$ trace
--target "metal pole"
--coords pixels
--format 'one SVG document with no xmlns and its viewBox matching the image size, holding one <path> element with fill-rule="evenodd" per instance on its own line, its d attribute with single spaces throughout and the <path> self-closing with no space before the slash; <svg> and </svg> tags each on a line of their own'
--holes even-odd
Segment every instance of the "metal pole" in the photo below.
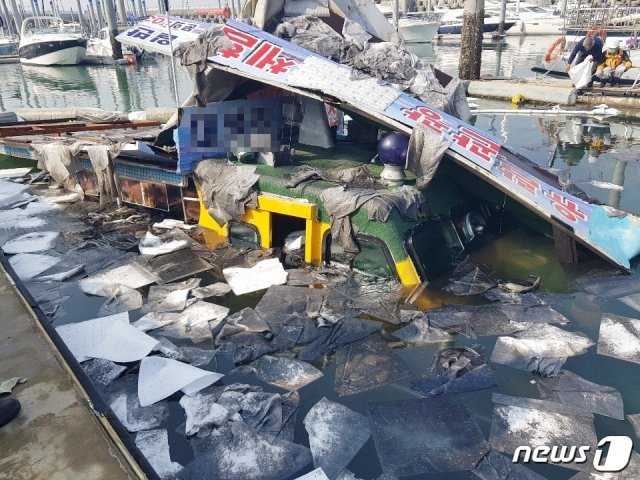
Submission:
<svg viewBox="0 0 640 480">
<path fill-rule="evenodd" d="M 143 12 L 141 1 L 142 0 L 137 0 L 136 2 L 137 6 L 138 16 L 143 16 L 142 12 Z"/>
<path fill-rule="evenodd" d="M 396 31 L 398 31 L 399 27 L 399 0 L 394 0 L 393 3 L 393 25 Z"/>
<path fill-rule="evenodd" d="M 173 53 L 173 43 L 171 31 L 170 19 L 170 15 L 169 0 L 163 0 L 166 16 L 167 28 L 169 39 L 169 44 L 171 52 L 171 70 L 173 81 L 175 100 L 177 109 L 180 105 L 178 95 L 177 77 L 176 70 Z"/>
<path fill-rule="evenodd" d="M 127 20 L 126 8 L 125 4 L 125 0 L 118 0 L 118 14 L 121 24 L 126 24 Z"/>
<path fill-rule="evenodd" d="M 472 80 L 479 79 L 480 75 L 484 18 L 484 0 L 465 0 L 464 6 L 461 45 L 461 49 L 459 65 L 459 77 L 464 80 Z"/>
<path fill-rule="evenodd" d="M 560 14 L 561 18 L 564 18 L 566 14 L 567 4 L 567 0 L 561 0 L 560 9 Z"/>
<path fill-rule="evenodd" d="M 13 21 L 10 16 L 9 13 L 5 0 L 0 0 L 0 10 L 2 13 L 3 18 L 5 22 L 9 37 L 10 35 L 11 37 L 13 28 L 12 27 L 12 23 Z"/>
<path fill-rule="evenodd" d="M 107 20 L 109 31 L 109 36 L 112 48 L 112 55 L 115 60 L 122 59 L 122 52 L 120 44 L 115 38 L 118 34 L 118 28 L 114 0 L 104 0 L 105 8 L 107 12 Z"/>
<path fill-rule="evenodd" d="M 82 13 L 82 9 L 81 5 L 80 0 L 76 0 L 76 5 L 78 12 L 78 19 L 81 26 L 81 30 L 88 31 L 91 30 L 87 27 L 87 23 Z"/>
<path fill-rule="evenodd" d="M 96 33 L 98 29 L 97 26 L 97 21 L 94 15 L 92 0 L 88 0 L 88 5 L 87 10 L 89 19 L 90 27 L 90 32 L 92 33 Z"/>
<path fill-rule="evenodd" d="M 135 0 L 130 0 L 131 4 L 132 12 L 133 16 L 137 17 L 139 14 L 136 9 Z"/>
<path fill-rule="evenodd" d="M 13 17 L 18 35 L 20 35 L 21 28 L 23 20 L 23 18 L 20 11 L 17 6 L 16 1 L 17 0 L 9 0 L 9 4 L 12 14 L 13 12 Z"/>
<path fill-rule="evenodd" d="M 104 26 L 104 22 L 102 9 L 102 5 L 100 1 L 101 0 L 96 0 L 95 6 L 95 10 L 98 26 L 98 30 L 101 30 Z"/>
<path fill-rule="evenodd" d="M 146 5 L 146 1 L 144 0 L 142 0 L 141 4 L 142 6 L 142 13 L 141 11 L 142 16 L 148 16 Z"/>
<path fill-rule="evenodd" d="M 501 36 L 504 34 L 504 28 L 506 13 L 506 0 L 501 0 L 500 6 L 499 25 L 498 31 L 498 35 Z"/>
</svg>

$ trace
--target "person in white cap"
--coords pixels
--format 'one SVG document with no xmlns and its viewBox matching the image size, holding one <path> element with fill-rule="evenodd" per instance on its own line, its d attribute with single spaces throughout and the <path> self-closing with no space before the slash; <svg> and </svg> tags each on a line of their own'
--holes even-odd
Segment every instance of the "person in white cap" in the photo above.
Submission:
<svg viewBox="0 0 640 480">
<path fill-rule="evenodd" d="M 596 69 L 595 75 L 600 81 L 603 88 L 609 80 L 611 85 L 615 87 L 623 73 L 633 66 L 627 52 L 619 46 L 619 40 L 610 37 L 606 42 L 605 59 Z"/>
</svg>

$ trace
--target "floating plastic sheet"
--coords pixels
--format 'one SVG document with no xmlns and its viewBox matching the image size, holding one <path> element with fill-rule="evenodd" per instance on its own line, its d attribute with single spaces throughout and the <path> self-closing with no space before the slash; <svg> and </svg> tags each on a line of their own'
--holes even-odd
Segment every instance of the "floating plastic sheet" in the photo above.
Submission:
<svg viewBox="0 0 640 480">
<path fill-rule="evenodd" d="M 178 347 L 165 337 L 159 337 L 159 345 L 156 349 L 162 356 L 200 367 L 209 365 L 212 362 L 216 355 L 216 350 L 205 349 L 194 347 Z"/>
<path fill-rule="evenodd" d="M 627 361 L 640 364 L 640 320 L 613 314 L 604 313 L 601 320 L 597 350 L 598 354 L 608 356 Z"/>
<path fill-rule="evenodd" d="M 179 390 L 188 395 L 192 395 L 217 381 L 225 375 L 200 369 L 178 361 L 160 357 L 148 357 L 143 359 L 140 365 L 140 370 L 138 382 L 138 393 L 140 404 L 144 407 L 168 397 Z"/>
<path fill-rule="evenodd" d="M 135 439 L 135 444 L 151 465 L 160 478 L 165 479 L 171 478 L 175 475 L 182 469 L 182 465 L 176 462 L 171 461 L 169 449 L 168 434 L 165 429 L 157 430 L 142 431 L 137 433 Z"/>
<path fill-rule="evenodd" d="M 40 231 L 38 232 L 32 232 L 25 234 L 5 243 L 2 248 L 5 254 L 30 253 L 45 251 L 52 249 L 55 245 L 60 232 L 46 231 Z"/>
<path fill-rule="evenodd" d="M 189 247 L 190 242 L 188 238 L 175 239 L 171 232 L 164 236 L 157 236 L 148 231 L 139 243 L 139 250 L 141 254 L 151 256 L 163 255 Z M 177 230 L 183 235 L 181 231 Z"/>
<path fill-rule="evenodd" d="M 123 363 L 137 361 L 145 357 L 158 346 L 158 341 L 140 331 L 129 324 L 129 314 L 125 312 L 105 317 L 102 317 L 82 322 L 64 325 L 56 328 L 57 332 L 75 357 L 81 362 L 93 358 L 100 358 Z"/>
<path fill-rule="evenodd" d="M 212 269 L 213 265 L 202 258 L 194 248 L 190 248 L 177 251 L 170 254 L 150 258 L 140 258 L 138 262 L 142 265 L 163 283 L 168 283 L 176 281 L 186 277 L 192 277 L 198 273 Z"/>
<path fill-rule="evenodd" d="M 61 291 L 67 284 L 50 281 L 42 282 L 32 281 L 24 284 L 27 289 L 36 302 L 39 308 L 47 317 L 50 321 L 54 322 L 65 316 L 66 312 L 60 306 L 71 297 L 68 295 L 61 295 Z"/>
<path fill-rule="evenodd" d="M 9 258 L 9 263 L 18 277 L 22 280 L 29 280 L 59 263 L 63 259 L 47 255 L 24 253 L 20 253 Z"/>
<path fill-rule="evenodd" d="M 323 376 L 322 372 L 309 363 L 298 360 L 280 356 L 264 355 L 250 364 L 241 366 L 234 369 L 229 373 L 253 374 L 263 381 L 290 391 L 294 391 L 301 388 Z"/>
<path fill-rule="evenodd" d="M 130 432 L 135 432 L 154 429 L 159 427 L 169 418 L 169 408 L 167 402 L 158 402 L 150 406 L 142 407 L 139 402 L 138 396 L 135 390 L 137 385 L 137 378 L 132 376 L 127 376 L 126 378 L 117 380 L 111 385 L 110 389 L 119 389 L 110 395 L 109 400 L 110 407 L 125 428 Z"/>
<path fill-rule="evenodd" d="M 223 269 L 223 273 L 227 282 L 231 287 L 235 295 L 240 295 L 266 289 L 274 285 L 281 285 L 286 283 L 287 279 L 287 273 L 280 262 L 277 258 L 263 260 L 259 262 L 253 267 L 249 268 L 233 267 Z"/>
<path fill-rule="evenodd" d="M 593 343 L 583 332 L 569 332 L 548 324 L 539 324 L 516 334 L 512 337 L 499 337 L 494 348 L 491 359 L 492 362 L 509 366 L 521 370 L 537 373 L 543 376 L 553 376 L 558 375 L 562 366 L 569 357 L 584 354 Z"/>
<path fill-rule="evenodd" d="M 411 389 L 430 397 L 457 393 L 495 387 L 497 384 L 494 379 L 490 366 L 485 363 L 484 348 L 478 345 L 470 347 L 454 347 L 441 350 L 435 355 L 427 376 L 411 382 Z"/>
<path fill-rule="evenodd" d="M 100 389 L 104 389 L 123 373 L 126 369 L 126 367 L 104 359 L 100 359 L 96 358 L 83 362 L 82 367 L 94 384 Z"/>
<path fill-rule="evenodd" d="M 39 276 L 32 280 L 39 282 L 51 281 L 60 282 L 67 280 L 83 272 L 85 268 L 85 265 L 66 266 L 59 264 L 50 269 L 49 269 Z"/>
<path fill-rule="evenodd" d="M 493 280 L 477 265 L 473 270 L 462 277 L 454 281 L 442 289 L 457 296 L 468 296 L 481 294 L 492 288 L 496 287 L 497 283 Z"/>
<path fill-rule="evenodd" d="M 513 304 L 536 305 L 545 303 L 537 294 L 529 292 L 523 293 L 508 292 L 498 287 L 485 291 L 482 295 L 490 301 L 495 301 L 507 304 Z"/>
<path fill-rule="evenodd" d="M 180 400 L 180 404 L 185 411 L 186 419 L 186 434 L 190 436 L 196 434 L 202 429 L 206 427 L 218 427 L 223 425 L 237 412 L 215 402 L 219 396 L 219 392 L 216 390 L 207 389 L 207 391 L 197 393 L 192 396 L 183 396 Z"/>
<path fill-rule="evenodd" d="M 331 480 L 335 479 L 350 462 L 370 437 L 371 433 L 366 417 L 338 403 L 332 402 L 324 397 L 311 408 L 305 417 L 303 422 L 309 435 L 309 443 L 315 467 L 320 467 Z"/>
<path fill-rule="evenodd" d="M 567 370 L 562 370 L 558 376 L 553 378 L 540 378 L 536 380 L 542 399 L 557 402 L 570 407 L 574 407 L 620 420 L 624 420 L 624 409 L 622 396 L 616 389 L 591 382 Z"/>
<path fill-rule="evenodd" d="M 81 290 L 86 293 L 96 295 L 100 295 L 100 293 L 94 293 L 100 291 L 104 286 L 117 284 L 126 286 L 133 289 L 137 289 L 157 282 L 157 278 L 153 274 L 136 262 L 132 262 L 128 264 L 110 269 L 104 272 L 93 275 L 78 282 Z"/>
<path fill-rule="evenodd" d="M 472 473 L 481 480 L 546 480 L 546 478 L 534 472 L 523 465 L 512 462 L 512 459 L 498 453 L 492 451 L 487 454 L 472 472 Z"/>
<path fill-rule="evenodd" d="M 407 325 L 393 332 L 394 336 L 406 342 L 411 343 L 424 344 L 446 342 L 453 342 L 455 337 L 439 328 L 430 326 L 427 317 L 423 316 L 412 321 Z"/>
<path fill-rule="evenodd" d="M 269 435 L 259 434 L 254 431 L 242 421 L 232 421 L 213 432 L 208 439 L 210 443 L 203 454 L 198 456 L 177 475 L 177 479 L 192 480 L 207 478 L 213 478 L 221 480 L 279 480 L 291 477 L 309 465 L 312 461 L 311 453 L 308 448 Z"/>
<path fill-rule="evenodd" d="M 410 376 L 411 372 L 402 360 L 377 333 L 363 340 L 349 344 L 338 349 L 336 355 L 336 371 L 334 387 L 339 396 L 353 395 L 359 393 L 381 387 L 387 384 L 397 382 Z"/>
<path fill-rule="evenodd" d="M 6 394 L 10 394 L 16 385 L 26 383 L 27 379 L 23 377 L 13 377 L 13 378 L 6 380 L 0 382 L 0 395 Z"/>
<path fill-rule="evenodd" d="M 576 470 L 587 470 L 591 469 L 593 452 L 598 441 L 593 423 L 593 414 L 584 410 L 554 402 L 509 396 L 500 394 L 493 394 L 494 409 L 490 437 L 491 448 L 496 451 L 512 455 L 519 446 L 529 446 L 533 448 L 540 446 L 590 446 L 589 461 L 581 463 L 574 462 L 558 464 Z"/>
<path fill-rule="evenodd" d="M 128 311 L 138 309 L 142 306 L 142 295 L 138 291 L 123 285 L 109 285 L 101 288 L 101 293 L 108 298 L 98 311 L 98 316 L 105 316 Z"/>
<path fill-rule="evenodd" d="M 637 438 L 640 439 L 640 413 L 637 414 L 627 415 L 627 418 L 629 422 L 633 427 Z"/>
<path fill-rule="evenodd" d="M 327 327 L 320 328 L 321 336 L 316 339 L 303 348 L 297 357 L 302 360 L 314 360 L 325 354 L 329 353 L 344 345 L 364 339 L 381 328 L 381 322 L 371 321 L 345 317 L 334 325 Z"/>
<path fill-rule="evenodd" d="M 207 286 L 200 287 L 193 289 L 191 293 L 194 297 L 200 299 L 204 299 L 212 297 L 218 297 L 223 296 L 232 291 L 231 286 L 222 282 L 218 282 Z"/>
<path fill-rule="evenodd" d="M 329 479 L 322 469 L 323 468 L 316 468 L 316 469 L 308 473 L 297 478 L 296 480 L 329 480 Z"/>
<path fill-rule="evenodd" d="M 198 301 L 180 313 L 165 313 L 157 314 L 162 318 L 174 319 L 171 323 L 165 324 L 162 332 L 167 335 L 177 338 L 190 338 L 194 343 L 198 343 L 209 340 L 213 340 L 212 330 L 215 330 L 228 314 L 229 308 L 204 301 Z"/>
<path fill-rule="evenodd" d="M 489 446 L 467 408 L 458 397 L 439 397 L 383 403 L 368 404 L 368 412 L 378 457 L 385 472 L 399 476 L 431 474 L 470 470 L 489 452 Z"/>
<path fill-rule="evenodd" d="M 186 230 L 190 230 L 197 227 L 194 225 L 189 225 L 182 221 L 173 219 L 169 219 L 165 218 L 160 222 L 153 224 L 153 228 L 157 228 L 161 229 L 170 230 L 176 228 L 178 228 Z"/>
<path fill-rule="evenodd" d="M 635 293 L 640 292 L 640 277 L 636 276 L 627 276 L 623 275 L 607 276 L 596 275 L 582 277 L 572 282 L 572 286 L 578 290 L 582 290 L 592 295 L 604 298 L 616 298 L 621 297 Z"/>
<path fill-rule="evenodd" d="M 155 312 L 182 311 L 187 305 L 187 299 L 189 292 L 198 287 L 201 280 L 200 278 L 194 278 L 181 282 L 162 285 L 154 285 L 150 287 L 147 298 L 147 302 L 142 309 L 142 313 Z"/>
</svg>

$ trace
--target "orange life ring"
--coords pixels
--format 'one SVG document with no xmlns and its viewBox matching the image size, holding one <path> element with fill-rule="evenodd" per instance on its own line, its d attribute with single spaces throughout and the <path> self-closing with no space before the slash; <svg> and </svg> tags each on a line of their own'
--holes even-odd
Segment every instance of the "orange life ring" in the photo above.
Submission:
<svg viewBox="0 0 640 480">
<path fill-rule="evenodd" d="M 590 36 L 593 37 L 597 35 L 600 37 L 603 42 L 606 40 L 607 34 L 605 29 L 601 28 L 593 28 L 587 32 L 586 36 Z"/>
<path fill-rule="evenodd" d="M 545 61 L 548 63 L 553 61 L 557 59 L 561 54 L 564 50 L 566 46 L 566 41 L 565 37 L 561 37 L 554 42 L 549 48 L 546 53 L 545 57 Z"/>
</svg>

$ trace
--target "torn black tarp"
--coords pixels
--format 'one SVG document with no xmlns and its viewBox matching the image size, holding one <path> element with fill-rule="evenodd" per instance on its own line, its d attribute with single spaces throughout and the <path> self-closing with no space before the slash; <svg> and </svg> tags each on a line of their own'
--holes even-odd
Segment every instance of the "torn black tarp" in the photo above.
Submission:
<svg viewBox="0 0 640 480">
<path fill-rule="evenodd" d="M 334 480 L 349 464 L 354 457 L 370 437 L 371 431 L 365 416 L 350 409 L 343 405 L 330 401 L 324 397 L 311 408 L 305 417 L 303 423 L 309 435 L 309 443 L 315 468 L 320 466 L 330 480 Z"/>
<path fill-rule="evenodd" d="M 302 351 L 298 354 L 298 358 L 302 360 L 314 360 L 325 354 L 329 353 L 344 345 L 363 339 L 382 328 L 379 322 L 346 317 L 329 327 L 324 327 L 317 329 L 322 333 L 319 337 L 304 347 Z"/>
<path fill-rule="evenodd" d="M 624 409 L 622 396 L 616 389 L 591 382 L 567 370 L 562 370 L 557 377 L 549 378 L 537 378 L 537 383 L 542 399 L 557 402 L 567 406 L 577 408 L 624 421 Z"/>
<path fill-rule="evenodd" d="M 225 160 L 205 160 L 198 163 L 195 172 L 201 186 L 203 203 L 214 220 L 221 226 L 225 225 L 229 220 L 241 218 L 247 208 L 257 208 L 257 193 L 253 187 L 260 177 L 255 172 L 255 166 L 246 165 L 238 166 L 229 165 Z"/>
<path fill-rule="evenodd" d="M 547 324 L 531 324 L 530 328 L 517 333 L 512 337 L 502 336 L 498 338 L 491 357 L 492 362 L 509 366 L 521 370 L 537 373 L 543 376 L 553 376 L 558 375 L 562 366 L 569 357 L 586 353 L 587 349 L 594 344 L 583 332 L 569 332 Z"/>
<path fill-rule="evenodd" d="M 401 477 L 413 475 L 432 474 L 470 470 L 489 452 L 489 446 L 485 440 L 482 433 L 464 403 L 456 397 L 439 397 L 383 403 L 368 404 L 368 412 L 377 453 L 384 471 Z"/>
<path fill-rule="evenodd" d="M 365 339 L 342 347 L 337 350 L 336 357 L 335 389 L 339 396 L 353 395 L 399 381 L 410 376 L 411 372 L 399 356 L 395 354 L 379 334 L 374 334 Z"/>
<path fill-rule="evenodd" d="M 427 376 L 411 381 L 411 389 L 430 397 L 483 389 L 497 386 L 490 366 L 486 364 L 484 354 L 484 347 L 477 345 L 470 347 L 452 347 L 441 350 L 436 354 L 428 372 Z"/>
<path fill-rule="evenodd" d="M 303 446 L 279 439 L 270 435 L 259 434 L 254 431 L 241 420 L 235 420 L 214 431 L 207 439 L 207 448 L 180 472 L 175 478 L 182 480 L 198 480 L 205 479 L 228 480 L 281 480 L 293 476 L 311 463 L 312 459 L 309 449 Z"/>
<path fill-rule="evenodd" d="M 572 406 L 567 406 L 554 402 L 496 394 L 493 394 L 494 409 L 490 437 L 491 448 L 496 451 L 512 455 L 518 447 L 527 446 L 534 448 L 541 446 L 589 446 L 590 450 L 587 454 L 589 459 L 586 463 L 576 461 L 558 464 L 567 468 L 578 470 L 590 470 L 592 463 L 593 452 L 598 441 L 594 427 L 592 413 Z"/>
</svg>

